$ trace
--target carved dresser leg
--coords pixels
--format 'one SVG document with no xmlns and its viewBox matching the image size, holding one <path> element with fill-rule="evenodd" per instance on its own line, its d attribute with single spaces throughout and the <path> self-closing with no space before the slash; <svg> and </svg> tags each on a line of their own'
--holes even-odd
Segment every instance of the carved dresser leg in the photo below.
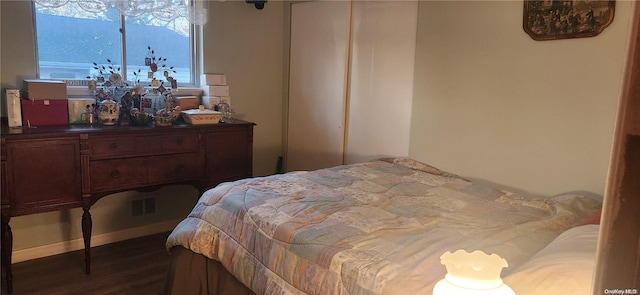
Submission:
<svg viewBox="0 0 640 295">
<path fill-rule="evenodd" d="M 85 253 L 85 272 L 87 275 L 90 274 L 90 266 L 91 256 L 90 252 L 91 248 L 91 243 L 92 221 L 91 215 L 88 206 L 83 206 L 83 210 L 84 212 L 82 218 L 82 229 L 84 241 Z"/>
<path fill-rule="evenodd" d="M 10 216 L 3 213 L 1 218 L 2 236 L 2 243 L 1 247 L 2 257 L 2 262 L 5 268 L 7 288 L 7 292 L 10 293 L 13 291 L 13 285 L 12 262 L 12 255 L 13 237 L 11 228 L 9 224 Z"/>
</svg>

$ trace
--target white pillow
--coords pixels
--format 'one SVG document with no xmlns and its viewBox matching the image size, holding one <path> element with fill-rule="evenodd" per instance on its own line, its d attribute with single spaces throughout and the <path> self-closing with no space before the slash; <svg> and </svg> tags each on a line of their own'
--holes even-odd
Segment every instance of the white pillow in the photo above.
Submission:
<svg viewBox="0 0 640 295">
<path fill-rule="evenodd" d="M 513 272 L 504 278 L 504 282 L 512 288 L 517 295 L 591 294 L 593 277 L 596 261 L 596 254 L 599 226 L 590 224 L 576 227 L 564 232 L 530 259 Z"/>
</svg>

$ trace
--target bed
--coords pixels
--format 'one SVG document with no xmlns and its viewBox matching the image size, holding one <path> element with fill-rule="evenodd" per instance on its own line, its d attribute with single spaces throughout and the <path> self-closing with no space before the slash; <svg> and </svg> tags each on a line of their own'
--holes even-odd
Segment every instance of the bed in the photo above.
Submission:
<svg viewBox="0 0 640 295">
<path fill-rule="evenodd" d="M 170 234 L 166 245 L 172 256 L 172 264 L 167 278 L 166 294 L 179 294 L 431 294 L 434 284 L 447 273 L 440 261 L 442 253 L 463 249 L 470 252 L 476 250 L 497 254 L 506 259 L 509 266 L 501 272 L 505 282 L 519 294 L 552 294 L 560 286 L 563 294 L 589 294 L 599 225 L 583 223 L 601 208 L 601 202 L 576 194 L 566 194 L 544 199 L 529 198 L 507 191 L 475 183 L 458 176 L 408 158 L 386 158 L 379 160 L 312 171 L 301 171 L 223 183 L 203 194 L 191 212 Z M 561 277 L 568 269 L 572 268 L 571 285 Z M 579 263 L 581 269 L 573 269 L 571 263 Z"/>
</svg>

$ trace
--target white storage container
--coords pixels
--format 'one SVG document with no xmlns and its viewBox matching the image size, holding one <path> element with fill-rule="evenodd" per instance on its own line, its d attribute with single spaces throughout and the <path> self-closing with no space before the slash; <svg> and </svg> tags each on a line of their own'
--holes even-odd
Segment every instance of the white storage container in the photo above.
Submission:
<svg viewBox="0 0 640 295">
<path fill-rule="evenodd" d="M 201 76 L 201 84 L 204 85 L 226 85 L 226 75 L 224 74 L 204 74 L 202 75 Z"/>
<path fill-rule="evenodd" d="M 221 112 L 205 109 L 204 105 L 200 105 L 198 109 L 186 110 L 181 112 L 183 117 L 186 122 L 193 125 L 212 124 L 218 124 L 222 116 Z"/>
</svg>

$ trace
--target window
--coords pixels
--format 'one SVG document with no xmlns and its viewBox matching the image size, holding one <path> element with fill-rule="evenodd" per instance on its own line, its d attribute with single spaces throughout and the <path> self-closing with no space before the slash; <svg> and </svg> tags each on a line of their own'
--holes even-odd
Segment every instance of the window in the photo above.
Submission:
<svg viewBox="0 0 640 295">
<path fill-rule="evenodd" d="M 86 5 L 92 1 L 70 1 L 60 7 L 47 7 L 47 1 L 36 1 L 34 9 L 38 60 L 38 71 L 40 79 L 59 79 L 71 81 L 71 85 L 82 85 L 82 81 L 97 74 L 94 63 L 107 67 L 111 66 L 128 81 L 140 80 L 140 84 L 151 81 L 148 74 L 149 65 L 145 65 L 145 58 L 152 56 L 149 48 L 153 49 L 155 58 L 166 58 L 166 67 L 174 67 L 170 74 L 182 86 L 192 86 L 196 84 L 196 53 L 195 26 L 189 23 L 186 18 L 178 18 L 168 21 L 163 21 L 161 16 L 146 14 L 133 18 L 122 16 L 116 8 L 93 10 Z M 166 81 L 162 73 L 155 73 L 155 79 Z"/>
</svg>

